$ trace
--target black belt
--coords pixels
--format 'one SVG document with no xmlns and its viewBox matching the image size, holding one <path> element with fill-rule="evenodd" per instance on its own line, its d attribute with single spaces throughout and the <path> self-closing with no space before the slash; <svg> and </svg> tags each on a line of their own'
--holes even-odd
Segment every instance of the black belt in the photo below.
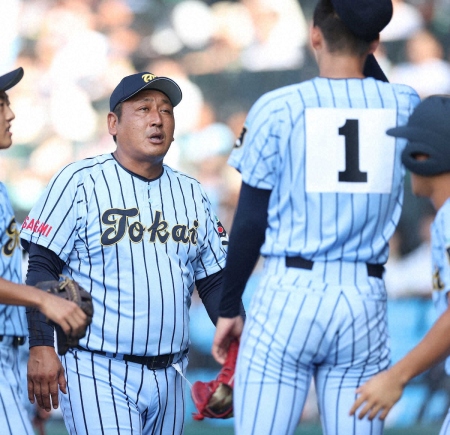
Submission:
<svg viewBox="0 0 450 435">
<path fill-rule="evenodd" d="M 286 267 L 299 268 L 303 269 L 312 270 L 314 261 L 309 260 L 299 256 L 294 257 L 286 257 L 285 260 Z M 378 278 L 382 278 L 384 271 L 384 266 L 380 264 L 374 264 L 366 263 L 368 276 Z"/>
<path fill-rule="evenodd" d="M 111 353 L 106 352 L 97 350 L 91 350 L 78 346 L 76 347 L 81 350 L 90 352 L 111 358 L 139 364 L 147 366 L 147 368 L 151 370 L 155 370 L 170 367 L 174 361 L 174 357 L 179 356 L 181 360 L 181 358 L 188 353 L 188 349 L 181 353 L 173 354 L 168 354 L 148 357 L 144 356 L 139 356 L 123 354 Z"/>
<path fill-rule="evenodd" d="M 0 335 L 0 343 L 6 337 L 11 337 L 12 339 L 12 346 L 20 346 L 24 344 L 26 340 L 26 337 L 22 336 L 10 336 Z"/>
</svg>

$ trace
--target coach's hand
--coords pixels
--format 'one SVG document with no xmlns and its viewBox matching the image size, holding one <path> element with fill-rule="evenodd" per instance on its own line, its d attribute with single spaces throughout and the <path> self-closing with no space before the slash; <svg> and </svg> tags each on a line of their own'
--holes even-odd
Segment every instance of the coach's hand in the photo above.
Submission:
<svg viewBox="0 0 450 435">
<path fill-rule="evenodd" d="M 53 347 L 49 346 L 35 346 L 30 349 L 27 378 L 28 386 L 28 397 L 31 403 L 35 403 L 35 399 L 38 405 L 49 412 L 52 408 L 57 409 L 59 404 L 58 397 L 58 392 L 59 388 L 65 395 L 66 391 L 66 382 L 64 374 L 64 369 Z"/>
<path fill-rule="evenodd" d="M 212 354 L 216 361 L 222 365 L 225 363 L 228 352 L 229 345 L 233 339 L 237 339 L 239 341 L 244 325 L 244 319 L 240 316 L 232 318 L 227 318 L 219 317 L 216 326 L 216 330 L 212 347 Z"/>
<path fill-rule="evenodd" d="M 378 415 L 381 420 L 385 419 L 391 409 L 400 398 L 402 394 L 405 383 L 400 380 L 400 376 L 391 370 L 379 373 L 356 390 L 358 397 L 354 403 L 350 411 L 350 415 L 354 415 L 359 407 L 363 406 L 358 415 L 359 420 L 363 418 L 367 415 L 370 421 Z"/>
</svg>

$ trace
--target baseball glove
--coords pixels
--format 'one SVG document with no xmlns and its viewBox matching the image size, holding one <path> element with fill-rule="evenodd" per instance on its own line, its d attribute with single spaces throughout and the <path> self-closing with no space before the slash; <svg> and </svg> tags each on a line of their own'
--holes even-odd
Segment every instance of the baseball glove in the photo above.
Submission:
<svg viewBox="0 0 450 435">
<path fill-rule="evenodd" d="M 192 398 L 197 409 L 198 413 L 193 414 L 194 420 L 203 420 L 205 417 L 225 419 L 233 417 L 233 389 L 235 368 L 239 343 L 235 339 L 230 345 L 226 360 L 215 380 L 207 382 L 196 381 L 192 386 L 191 392 Z"/>
<path fill-rule="evenodd" d="M 35 286 L 41 289 L 57 296 L 76 303 L 84 312 L 88 318 L 87 327 L 91 322 L 93 314 L 93 306 L 91 294 L 85 290 L 75 281 L 67 277 L 60 275 L 65 279 L 62 281 L 58 281 L 54 280 L 38 282 Z M 70 347 L 77 347 L 79 340 L 82 336 L 75 337 L 66 335 L 61 327 L 57 324 L 53 322 L 49 322 L 56 328 L 58 355 L 64 355 Z"/>
</svg>

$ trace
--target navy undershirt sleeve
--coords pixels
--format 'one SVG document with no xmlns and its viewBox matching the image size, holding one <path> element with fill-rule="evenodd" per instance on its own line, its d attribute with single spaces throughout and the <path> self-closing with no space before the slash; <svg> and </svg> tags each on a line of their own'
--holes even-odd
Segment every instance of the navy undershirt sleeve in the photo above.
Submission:
<svg viewBox="0 0 450 435">
<path fill-rule="evenodd" d="M 196 283 L 197 290 L 200 297 L 213 324 L 216 325 L 219 314 L 219 305 L 221 298 L 223 275 L 223 269 L 221 271 L 199 280 Z M 245 318 L 245 311 L 242 302 L 240 302 L 240 309 L 239 314 Z"/>
<path fill-rule="evenodd" d="M 26 279 L 26 284 L 34 286 L 37 282 L 55 280 L 59 281 L 59 276 L 62 272 L 65 263 L 51 250 L 42 246 L 32 243 L 22 243 L 24 247 L 29 253 L 28 268 Z M 29 332 L 29 344 L 30 348 L 34 346 L 54 346 L 54 327 L 48 323 L 45 316 L 36 308 L 28 308 L 26 309 Z"/>
<path fill-rule="evenodd" d="M 260 254 L 260 250 L 264 242 L 267 225 L 268 207 L 271 191 L 252 187 L 242 182 L 238 205 L 230 233 L 227 260 L 223 278 L 222 297 L 219 312 L 220 317 L 232 318 L 240 313 L 240 302 L 247 282 L 256 264 Z"/>
</svg>

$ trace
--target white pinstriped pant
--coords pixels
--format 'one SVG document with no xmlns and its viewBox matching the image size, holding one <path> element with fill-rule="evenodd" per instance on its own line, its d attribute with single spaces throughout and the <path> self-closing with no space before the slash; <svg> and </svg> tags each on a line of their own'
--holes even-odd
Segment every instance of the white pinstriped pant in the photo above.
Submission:
<svg viewBox="0 0 450 435">
<path fill-rule="evenodd" d="M 20 368 L 19 348 L 12 346 L 12 337 L 4 337 L 0 344 L 0 415 L 1 433 L 12 435 L 33 435 L 34 433 L 29 418 L 28 413 L 24 406 L 23 397 L 26 393 L 24 390 L 27 384 L 23 384 L 23 377 L 20 376 Z"/>
<path fill-rule="evenodd" d="M 185 381 L 172 365 L 166 369 L 152 370 L 139 364 L 112 359 L 87 351 L 75 350 L 60 358 L 66 372 L 67 386 L 67 394 L 59 394 L 62 413 L 68 433 L 76 435 L 88 434 L 92 435 L 109 434 L 183 434 L 186 396 L 185 389 Z M 185 374 L 188 360 L 186 356 L 178 363 Z"/>
<path fill-rule="evenodd" d="M 253 297 L 246 321 L 239 352 L 234 391 L 235 430 L 237 435 L 286 435 L 293 434 L 299 422 L 312 377 L 315 382 L 323 431 L 325 435 L 381 435 L 384 424 L 377 418 L 372 421 L 349 416 L 349 411 L 355 399 L 355 389 L 389 364 L 389 354 L 386 318 L 386 292 L 382 279 L 367 276 L 366 264 L 314 264 L 313 270 L 285 268 L 284 259 L 267 261 L 260 284 Z"/>
</svg>

